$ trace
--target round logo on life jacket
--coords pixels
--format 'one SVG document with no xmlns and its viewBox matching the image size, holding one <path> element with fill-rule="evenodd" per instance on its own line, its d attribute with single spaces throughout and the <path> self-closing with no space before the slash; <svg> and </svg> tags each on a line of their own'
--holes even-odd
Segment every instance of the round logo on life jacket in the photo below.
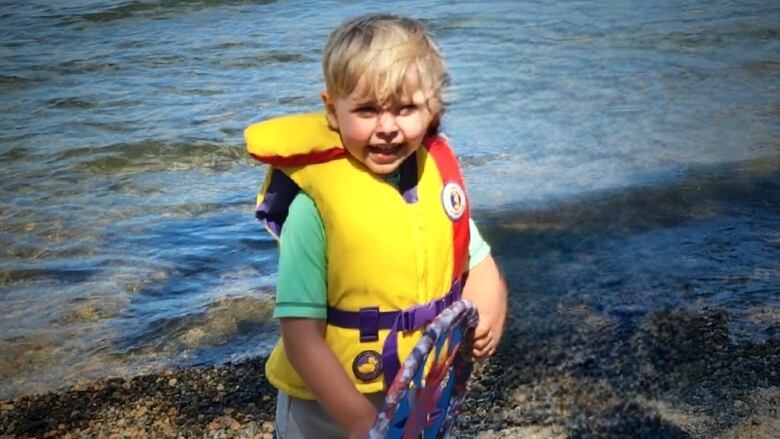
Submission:
<svg viewBox="0 0 780 439">
<path fill-rule="evenodd" d="M 381 357 L 378 352 L 370 350 L 366 350 L 357 355 L 353 362 L 352 367 L 353 372 L 356 377 L 363 381 L 371 381 L 379 377 L 383 370 L 382 365 Z"/>
<path fill-rule="evenodd" d="M 458 184 L 454 182 L 449 182 L 443 187 L 441 195 L 442 202 L 445 212 L 451 220 L 456 221 L 462 217 L 466 209 L 466 196 L 462 187 Z"/>
</svg>

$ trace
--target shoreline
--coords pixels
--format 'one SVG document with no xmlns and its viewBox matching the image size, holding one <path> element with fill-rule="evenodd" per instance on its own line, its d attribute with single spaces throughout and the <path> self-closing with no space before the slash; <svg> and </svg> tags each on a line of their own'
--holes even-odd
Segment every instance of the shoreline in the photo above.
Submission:
<svg viewBox="0 0 780 439">
<path fill-rule="evenodd" d="M 560 308 L 544 318 L 514 319 L 495 357 L 477 366 L 453 437 L 500 438 L 524 437 L 539 438 L 597 437 L 780 437 L 780 336 L 773 329 L 763 341 L 735 340 L 729 335 L 727 313 L 717 310 L 655 311 L 638 324 L 630 334 L 615 330 L 582 310 L 576 316 L 571 309 Z M 130 378 L 106 378 L 81 388 L 0 401 L 0 438 L 29 437 L 73 437 L 140 438 L 145 437 L 272 438 L 276 390 L 264 379 L 264 356 L 233 363 L 173 370 Z"/>
</svg>

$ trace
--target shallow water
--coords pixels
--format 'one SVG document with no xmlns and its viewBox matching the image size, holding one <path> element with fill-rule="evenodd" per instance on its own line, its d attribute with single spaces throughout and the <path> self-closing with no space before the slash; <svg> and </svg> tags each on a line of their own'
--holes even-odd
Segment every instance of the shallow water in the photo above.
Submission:
<svg viewBox="0 0 780 439">
<path fill-rule="evenodd" d="M 92 0 L 51 6 L 50 2 L 7 2 L 0 6 L 0 162 L 0 246 L 0 397 L 43 391 L 110 374 L 132 374 L 168 366 L 214 363 L 266 353 L 275 340 L 276 326 L 270 318 L 276 269 L 276 245 L 252 218 L 254 195 L 264 173 L 244 152 L 242 129 L 257 119 L 318 108 L 320 50 L 329 31 L 346 17 L 376 9 L 354 2 L 177 0 L 114 2 Z M 563 295 L 620 324 L 631 324 L 657 308 L 720 307 L 728 310 L 737 335 L 754 340 L 777 335 L 780 288 L 780 93 L 780 7 L 769 2 L 664 4 L 579 2 L 562 4 L 502 2 L 417 2 L 383 3 L 381 8 L 424 18 L 442 46 L 453 79 L 444 126 L 462 160 L 478 220 L 518 296 Z"/>
</svg>

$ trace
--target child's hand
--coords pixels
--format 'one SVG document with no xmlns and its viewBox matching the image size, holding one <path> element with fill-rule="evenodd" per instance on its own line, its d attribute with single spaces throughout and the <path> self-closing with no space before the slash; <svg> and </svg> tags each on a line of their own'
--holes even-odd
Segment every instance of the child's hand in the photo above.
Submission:
<svg viewBox="0 0 780 439">
<path fill-rule="evenodd" d="M 493 355 L 504 331 L 507 311 L 507 288 L 499 273 L 497 265 L 491 256 L 487 256 L 484 260 L 471 269 L 464 285 L 463 297 L 473 302 L 477 307 L 479 314 L 479 321 L 474 333 L 473 341 L 471 347 L 471 354 L 475 360 L 483 360 Z"/>
<path fill-rule="evenodd" d="M 376 411 L 374 411 L 373 416 L 366 416 L 362 417 L 361 421 L 355 425 L 352 426 L 349 431 L 348 434 L 349 439 L 366 439 L 373 425 L 373 422 L 376 416 Z"/>
<path fill-rule="evenodd" d="M 281 318 L 280 321 L 283 341 L 289 360 L 325 409 L 348 435 L 350 439 L 366 439 L 377 415 L 376 407 L 363 394 L 359 393 L 344 371 L 339 361 L 326 343 L 324 337 L 326 326 L 325 320 L 304 318 Z"/>
<path fill-rule="evenodd" d="M 377 409 L 366 399 L 366 404 L 357 411 L 362 413 L 354 413 L 355 417 L 353 422 L 347 429 L 349 439 L 366 439 L 372 427 L 377 415 Z"/>
<path fill-rule="evenodd" d="M 473 342 L 471 346 L 473 359 L 477 361 L 485 360 L 494 354 L 498 341 L 492 332 L 491 325 L 486 318 L 480 318 L 478 325 L 475 329 Z"/>
</svg>

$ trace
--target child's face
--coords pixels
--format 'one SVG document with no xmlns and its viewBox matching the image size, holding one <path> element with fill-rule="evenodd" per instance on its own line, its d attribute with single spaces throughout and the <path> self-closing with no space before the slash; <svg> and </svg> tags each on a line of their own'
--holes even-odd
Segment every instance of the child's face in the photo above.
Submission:
<svg viewBox="0 0 780 439">
<path fill-rule="evenodd" d="M 377 174 L 384 175 L 394 172 L 408 156 L 415 152 L 422 142 L 432 121 L 425 93 L 419 87 L 407 86 L 408 90 L 392 102 L 382 103 L 366 99 L 363 95 L 360 82 L 351 95 L 330 99 L 325 92 L 322 96 L 331 126 L 339 131 L 344 146 L 353 157 L 362 163 L 371 171 Z M 418 84 L 416 69 L 409 69 L 406 80 L 408 84 Z"/>
</svg>

